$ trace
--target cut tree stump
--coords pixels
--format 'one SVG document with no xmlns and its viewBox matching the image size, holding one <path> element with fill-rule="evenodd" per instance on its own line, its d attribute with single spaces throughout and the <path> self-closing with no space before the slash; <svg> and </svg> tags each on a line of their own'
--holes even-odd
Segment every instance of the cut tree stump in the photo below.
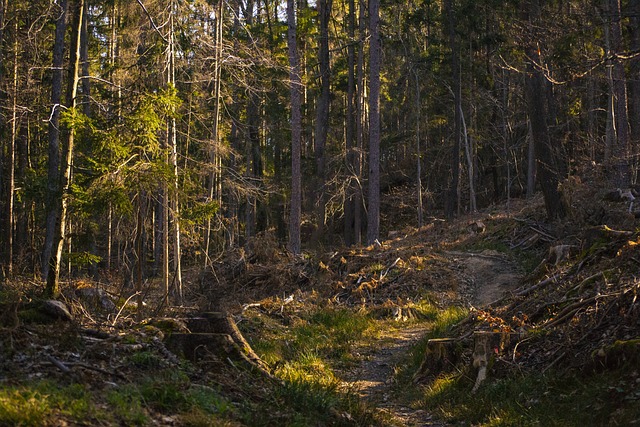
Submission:
<svg viewBox="0 0 640 427">
<path fill-rule="evenodd" d="M 434 377 L 447 369 L 455 366 L 460 359 L 461 349 L 458 338 L 438 338 L 428 340 L 423 360 L 419 368 L 413 376 L 413 382 L 419 382 L 429 377 Z"/>
<path fill-rule="evenodd" d="M 474 349 L 472 357 L 472 365 L 477 371 L 477 377 L 471 393 L 475 393 L 483 381 L 486 379 L 488 370 L 493 363 L 495 356 L 501 354 L 510 345 L 512 337 L 519 337 L 521 334 L 513 332 L 477 330 L 473 332 Z"/>
<path fill-rule="evenodd" d="M 190 333 L 176 333 L 168 334 L 165 339 L 166 346 L 172 351 L 183 356 L 188 360 L 195 361 L 200 360 L 208 355 L 213 354 L 222 360 L 228 360 L 258 371 L 269 378 L 274 379 L 267 364 L 256 354 L 241 333 L 231 315 L 224 312 L 207 312 L 185 320 Z"/>
<path fill-rule="evenodd" d="M 485 379 L 496 355 L 503 353 L 514 337 L 520 337 L 520 333 L 510 332 L 477 330 L 460 338 L 446 338 L 430 339 L 427 343 L 424 357 L 420 366 L 413 377 L 414 382 L 421 382 L 428 378 L 433 378 L 444 372 L 450 371 L 462 361 L 462 354 L 470 351 L 471 342 L 463 338 L 472 335 L 473 339 L 472 367 L 477 370 L 477 379 L 471 392 L 476 391 Z"/>
</svg>

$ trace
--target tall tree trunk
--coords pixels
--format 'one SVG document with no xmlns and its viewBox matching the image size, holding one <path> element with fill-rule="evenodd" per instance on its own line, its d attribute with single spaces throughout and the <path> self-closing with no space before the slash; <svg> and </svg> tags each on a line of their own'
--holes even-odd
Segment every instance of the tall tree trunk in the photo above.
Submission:
<svg viewBox="0 0 640 427">
<path fill-rule="evenodd" d="M 453 218 L 459 209 L 459 192 L 460 168 L 461 122 L 461 115 L 462 109 L 461 94 L 459 49 L 455 33 L 455 17 L 452 4 L 454 0 L 444 0 L 444 6 L 448 24 L 449 43 L 451 51 L 452 83 L 452 89 L 454 93 L 454 128 L 453 143 L 451 161 L 451 176 L 445 200 L 445 216 L 448 218 Z"/>
<path fill-rule="evenodd" d="M 82 17 L 81 42 L 80 54 L 82 82 L 81 86 L 82 90 L 82 110 L 84 115 L 91 118 L 91 81 L 89 77 L 90 75 L 89 48 L 89 33 L 88 26 L 89 18 L 88 13 L 89 9 L 87 0 L 84 0 L 84 9 Z"/>
<path fill-rule="evenodd" d="M 358 24 L 359 48 L 358 52 L 356 70 L 356 103 L 355 107 L 356 113 L 356 140 L 357 146 L 355 156 L 355 173 L 357 181 L 354 210 L 354 229 L 355 233 L 354 240 L 356 245 L 360 245 L 362 240 L 364 197 L 362 182 L 363 182 L 364 145 L 365 133 L 369 131 L 366 127 L 365 101 L 366 97 L 365 92 L 365 45 L 367 36 L 366 31 L 366 19 L 365 14 L 366 4 L 365 0 L 359 0 Z"/>
<path fill-rule="evenodd" d="M 210 158 L 210 166 L 212 170 L 209 177 L 209 202 L 216 201 L 218 206 L 218 211 L 217 215 L 222 215 L 222 165 L 221 144 L 219 136 L 220 107 L 221 101 L 220 91 L 221 87 L 222 52 L 223 22 L 223 8 L 224 2 L 219 0 L 216 11 L 215 37 L 214 44 L 215 48 L 214 59 L 214 105 L 212 135 L 212 140 L 209 154 Z M 208 218 L 205 240 L 205 267 L 211 259 L 210 249 L 212 237 L 211 234 L 211 218 Z"/>
<path fill-rule="evenodd" d="M 318 57 L 321 86 L 321 91 L 317 106 L 315 129 L 315 146 L 316 174 L 319 181 L 317 188 L 317 214 L 318 222 L 317 226 L 318 233 L 322 231 L 325 225 L 325 211 L 326 159 L 326 155 L 325 151 L 328 133 L 330 98 L 330 63 L 329 40 L 329 24 L 332 6 L 332 0 L 318 0 L 317 4 L 318 8 L 320 32 Z"/>
<path fill-rule="evenodd" d="M 466 122 L 463 111 L 460 111 L 462 126 L 464 145 L 464 149 L 467 161 L 468 173 L 469 189 L 470 205 L 469 203 L 470 212 L 477 212 L 476 194 L 475 189 L 474 173 L 473 150 L 471 138 L 467 129 Z M 460 104 L 460 108 L 462 107 Z"/>
<path fill-rule="evenodd" d="M 353 245 L 355 240 L 354 231 L 354 220 L 356 184 L 355 169 L 355 160 L 356 150 L 354 137 L 355 117 L 354 101 L 355 89 L 355 50 L 354 46 L 355 42 L 355 0 L 349 0 L 348 5 L 347 30 L 349 42 L 347 48 L 347 103 L 345 131 L 346 149 L 346 161 L 348 180 L 346 191 L 344 207 L 344 241 L 347 246 Z"/>
<path fill-rule="evenodd" d="M 73 121 L 65 130 L 66 142 L 63 148 L 63 161 L 61 174 L 59 178 L 62 191 L 59 201 L 59 216 L 52 248 L 51 258 L 47 280 L 46 294 L 56 296 L 59 292 L 59 279 L 63 245 L 66 238 L 67 212 L 71 194 L 72 174 L 72 162 L 74 149 L 75 127 Z M 84 7 L 84 0 L 79 0 L 74 5 L 74 18 L 72 30 L 69 77 L 69 85 L 67 89 L 67 106 L 74 112 L 77 105 L 77 92 L 79 83 L 80 37 Z"/>
<path fill-rule="evenodd" d="M 415 76 L 415 87 L 416 91 L 415 95 L 416 109 L 416 183 L 418 196 L 417 199 L 418 228 L 422 227 L 423 223 L 423 206 L 422 179 L 421 150 L 420 143 L 421 131 L 420 123 L 422 119 L 420 113 L 421 109 L 420 88 L 418 72 L 414 70 Z"/>
<path fill-rule="evenodd" d="M 48 174 L 46 204 L 47 214 L 45 227 L 46 227 L 45 241 L 43 249 L 41 271 L 43 280 L 47 280 L 49 273 L 52 251 L 56 229 L 56 224 L 59 214 L 59 207 L 58 202 L 61 197 L 60 190 L 60 164 L 61 160 L 60 147 L 60 126 L 59 122 L 62 100 L 64 45 L 68 4 L 68 0 L 61 0 L 59 4 L 59 12 L 56 23 L 54 46 L 53 49 L 51 106 L 52 110 L 50 115 L 48 129 Z"/>
<path fill-rule="evenodd" d="M 631 156 L 634 160 L 633 169 L 633 174 L 631 178 L 632 184 L 637 184 L 638 162 L 638 156 L 640 145 L 640 56 L 634 56 L 630 62 L 629 96 L 630 100 L 629 110 L 629 121 L 631 125 L 631 131 L 630 152 Z M 632 52 L 636 52 L 640 51 L 640 1 L 635 1 L 630 4 L 631 9 L 629 14 L 631 23 L 631 43 L 630 47 Z"/>
<path fill-rule="evenodd" d="M 14 24 L 13 66 L 12 86 L 11 105 L 12 103 L 11 133 L 7 153 L 7 158 L 8 162 L 7 167 L 8 171 L 7 182 L 7 193 L 6 216 L 5 233 L 4 240 L 5 244 L 4 263 L 4 274 L 8 277 L 13 276 L 13 241 L 14 219 L 15 179 L 15 169 L 16 147 L 18 128 L 17 102 L 18 94 L 18 58 L 19 54 L 18 43 L 18 19 L 15 19 Z"/>
<path fill-rule="evenodd" d="M 174 276 L 173 283 L 179 303 L 182 303 L 183 298 L 182 279 L 181 256 L 181 236 L 180 221 L 178 159 L 177 156 L 177 127 L 175 115 L 173 113 L 169 119 L 168 140 L 169 162 L 172 172 L 172 198 L 167 193 L 167 198 L 170 198 L 170 207 L 167 207 L 171 214 L 173 249 L 173 268 Z M 174 27 L 175 3 L 173 3 L 170 18 L 170 31 L 169 36 L 167 77 L 168 83 L 171 89 L 175 89 L 175 29 Z M 175 107 L 173 107 L 171 112 L 175 112 Z M 168 221 L 164 224 L 168 225 Z"/>
<path fill-rule="evenodd" d="M 614 138 L 611 155 L 611 180 L 614 186 L 621 188 L 629 187 L 630 182 L 629 159 L 629 136 L 630 132 L 628 110 L 626 80 L 624 65 L 616 55 L 622 51 L 622 38 L 620 0 L 608 0 L 609 14 L 610 19 L 609 23 L 610 31 L 611 50 L 609 54 L 613 63 L 611 69 L 611 90 L 613 113 Z"/>
<path fill-rule="evenodd" d="M 629 71 L 630 75 L 629 82 L 629 122 L 631 125 L 631 138 L 629 152 L 633 160 L 631 180 L 631 184 L 637 184 L 638 176 L 638 155 L 640 147 L 640 124 L 638 118 L 640 115 L 640 57 L 636 56 L 630 62 Z M 634 0 L 628 3 L 630 8 L 629 13 L 631 24 L 631 43 L 630 47 L 632 52 L 636 52 L 640 51 L 640 0 Z"/>
<path fill-rule="evenodd" d="M 369 166 L 367 243 L 372 244 L 379 238 L 380 214 L 380 94 L 381 42 L 379 32 L 379 0 L 369 0 L 370 40 L 370 90 L 369 107 L 370 111 L 369 146 Z"/>
<path fill-rule="evenodd" d="M 289 225 L 289 250 L 294 254 L 300 254 L 301 250 L 301 238 L 300 234 L 302 197 L 301 190 L 301 134 L 302 130 L 301 115 L 301 96 L 300 94 L 301 84 L 300 68 L 297 49 L 296 34 L 296 15 L 295 0 L 287 0 L 287 19 L 288 29 L 287 38 L 290 73 L 291 131 L 291 148 L 292 180 Z"/>
<path fill-rule="evenodd" d="M 550 219 L 562 218 L 566 216 L 567 212 L 564 202 L 558 190 L 559 174 L 552 148 L 552 143 L 549 134 L 547 122 L 549 103 L 544 99 L 549 93 L 545 88 L 546 79 L 538 64 L 542 64 L 534 30 L 531 40 L 525 47 L 525 53 L 528 59 L 525 86 L 529 119 L 537 164 L 537 175 L 544 197 L 547 214 Z M 529 0 L 527 12 L 530 26 L 536 27 L 540 13 L 538 0 Z"/>
<path fill-rule="evenodd" d="M 91 116 L 91 83 L 89 78 L 90 74 L 89 49 L 89 35 L 88 26 L 89 18 L 88 13 L 89 9 L 87 0 L 85 0 L 84 5 L 80 42 L 80 50 L 81 72 L 82 79 L 81 83 L 82 95 L 81 101 L 83 114 L 90 118 Z M 99 212 L 94 212 L 91 217 L 91 221 L 88 225 L 86 231 L 88 240 L 89 250 L 91 254 L 98 256 L 97 233 L 97 225 L 100 220 Z M 92 277 L 96 278 L 98 274 L 98 267 L 97 263 L 91 263 L 89 267 L 89 271 Z"/>
</svg>

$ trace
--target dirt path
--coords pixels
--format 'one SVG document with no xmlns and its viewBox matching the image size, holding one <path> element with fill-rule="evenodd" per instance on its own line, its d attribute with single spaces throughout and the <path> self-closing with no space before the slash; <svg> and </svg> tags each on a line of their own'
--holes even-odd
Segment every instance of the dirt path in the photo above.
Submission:
<svg viewBox="0 0 640 427">
<path fill-rule="evenodd" d="M 387 335 L 381 337 L 380 342 L 370 348 L 361 350 L 361 364 L 347 375 L 347 386 L 358 393 L 365 399 L 390 415 L 398 425 L 414 427 L 421 426 L 435 426 L 440 427 L 448 425 L 434 419 L 426 410 L 410 408 L 398 401 L 393 392 L 396 367 L 405 361 L 407 352 L 427 331 L 422 327 L 415 327 L 394 331 L 388 331 Z M 447 252 L 453 268 L 459 271 L 460 291 L 468 302 L 478 308 L 499 299 L 505 292 L 519 287 L 521 275 L 514 263 L 505 256 L 495 251 L 486 250 L 480 253 Z"/>
<path fill-rule="evenodd" d="M 413 327 L 396 331 L 380 338 L 380 342 L 371 348 L 363 350 L 361 354 L 362 358 L 360 365 L 347 375 L 352 379 L 348 384 L 350 388 L 359 394 L 365 400 L 373 404 L 379 409 L 388 413 L 397 425 L 406 426 L 443 426 L 447 425 L 433 419 L 425 410 L 410 408 L 397 401 L 393 393 L 396 367 L 405 361 L 406 355 L 409 350 L 425 333 L 424 327 Z"/>
<path fill-rule="evenodd" d="M 458 264 L 463 274 L 461 278 L 466 285 L 466 289 L 469 302 L 476 307 L 481 307 L 497 300 L 507 292 L 516 288 L 520 285 L 522 274 L 514 263 L 505 255 L 493 250 L 485 250 L 479 253 L 456 252 L 452 251 L 446 253 L 454 263 Z"/>
</svg>

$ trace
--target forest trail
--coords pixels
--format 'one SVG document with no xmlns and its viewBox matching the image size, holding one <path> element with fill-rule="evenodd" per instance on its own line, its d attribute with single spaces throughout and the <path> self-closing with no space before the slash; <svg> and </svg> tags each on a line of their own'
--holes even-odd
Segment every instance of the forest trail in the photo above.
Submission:
<svg viewBox="0 0 640 427">
<path fill-rule="evenodd" d="M 382 332 L 378 343 L 360 350 L 361 360 L 359 366 L 347 374 L 347 387 L 357 393 L 364 399 L 381 410 L 388 413 L 397 424 L 410 427 L 427 426 L 439 427 L 449 425 L 435 419 L 425 410 L 412 408 L 399 401 L 395 387 L 395 376 L 397 368 L 406 361 L 407 353 L 428 331 L 418 325 L 407 328 Z M 522 276 L 514 262 L 497 251 L 486 250 L 480 253 L 446 251 L 447 256 L 459 274 L 459 280 L 463 285 L 460 290 L 469 304 L 479 308 L 497 300 L 507 292 L 518 287 Z"/>
</svg>

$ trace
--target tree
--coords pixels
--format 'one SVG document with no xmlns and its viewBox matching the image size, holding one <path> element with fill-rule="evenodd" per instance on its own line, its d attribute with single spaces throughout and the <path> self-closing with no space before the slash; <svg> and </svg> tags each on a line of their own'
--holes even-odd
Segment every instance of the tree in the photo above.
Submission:
<svg viewBox="0 0 640 427">
<path fill-rule="evenodd" d="M 612 138 L 610 138 L 612 145 L 610 152 L 611 158 L 609 159 L 611 168 L 610 174 L 613 185 L 620 188 L 628 187 L 631 182 L 630 178 L 629 161 L 630 132 L 628 111 L 627 90 L 627 84 L 624 65 L 618 55 L 622 48 L 622 36 L 621 21 L 620 0 L 606 0 L 605 9 L 608 20 L 608 32 L 610 36 L 610 44 L 607 54 L 610 60 L 609 74 L 612 123 Z"/>
<path fill-rule="evenodd" d="M 69 111 L 65 128 L 65 143 L 62 149 L 62 165 L 57 178 L 61 192 L 59 196 L 57 209 L 58 215 L 52 246 L 47 279 L 46 294 L 56 296 L 59 292 L 59 280 L 63 246 L 67 233 L 67 214 L 71 195 L 72 173 L 72 164 L 74 149 L 75 129 L 78 112 L 76 110 L 79 79 L 80 47 L 81 32 L 84 8 L 84 0 L 79 0 L 74 4 L 73 13 L 73 22 L 71 44 L 69 78 L 66 100 Z"/>
<path fill-rule="evenodd" d="M 460 155 L 461 134 L 462 126 L 462 111 L 459 50 L 455 32 L 456 23 L 453 7 L 453 0 L 444 0 L 444 6 L 448 27 L 449 47 L 451 51 L 451 63 L 452 89 L 454 97 L 454 119 L 453 144 L 451 158 L 451 174 L 445 202 L 445 216 L 448 218 L 453 218 L 459 208 Z"/>
<path fill-rule="evenodd" d="M 291 129 L 291 164 L 292 168 L 291 177 L 291 193 L 289 227 L 289 249 L 292 253 L 298 255 L 301 251 L 301 240 L 300 233 L 302 196 L 301 191 L 301 121 L 300 90 L 301 86 L 300 69 L 297 50 L 296 35 L 296 15 L 295 0 L 287 0 L 287 21 L 288 29 L 287 36 L 288 52 L 290 75 Z"/>
<path fill-rule="evenodd" d="M 4 263 L 5 269 L 4 274 L 10 278 L 13 273 L 13 248 L 15 187 L 16 150 L 18 127 L 18 76 L 19 68 L 18 19 L 14 19 L 13 61 L 12 68 L 11 113 L 10 140 L 8 145 L 7 160 L 8 177 L 7 178 L 7 193 L 5 234 L 4 238 L 5 240 Z M 0 16 L 3 17 L 5 6 L 0 4 Z M 0 25 L 3 25 L 3 18 L 0 19 Z M 0 39 L 2 38 L 2 34 L 0 34 Z"/>
<path fill-rule="evenodd" d="M 369 4 L 370 46 L 370 80 L 369 87 L 370 91 L 369 106 L 370 113 L 369 132 L 369 175 L 368 188 L 367 243 L 372 244 L 379 238 L 380 216 L 380 89 L 381 43 L 379 31 L 379 0 L 370 0 Z"/>
<path fill-rule="evenodd" d="M 320 96 L 318 100 L 317 107 L 315 129 L 315 145 L 316 173 L 319 180 L 317 201 L 318 205 L 318 230 L 322 230 L 325 224 L 325 205 L 326 165 L 326 148 L 329 120 L 330 94 L 331 96 L 330 75 L 329 26 L 333 0 L 318 0 L 318 14 L 320 30 L 318 54 L 318 58 L 320 81 Z"/>
<path fill-rule="evenodd" d="M 51 114 L 49 120 L 48 137 L 49 135 L 47 195 L 46 206 L 47 210 L 45 243 L 42 258 L 42 276 L 44 280 L 48 278 L 56 228 L 59 214 L 58 207 L 59 192 L 60 148 L 60 114 L 62 99 L 64 44 L 68 4 L 67 0 L 61 0 L 55 29 L 55 39 L 53 50 L 52 78 L 51 83 Z"/>
<path fill-rule="evenodd" d="M 546 98 L 548 92 L 545 87 L 546 80 L 541 68 L 542 61 L 536 41 L 535 30 L 534 30 L 528 43 L 525 48 L 525 54 L 527 58 L 526 93 L 528 112 L 537 164 L 537 175 L 543 194 L 548 217 L 553 219 L 566 217 L 566 207 L 558 190 L 559 178 L 558 168 L 551 146 L 552 142 L 549 135 L 547 121 L 549 114 L 548 108 L 549 102 Z M 536 27 L 540 14 L 538 0 L 529 0 L 527 7 L 527 18 L 532 30 Z"/>
</svg>

